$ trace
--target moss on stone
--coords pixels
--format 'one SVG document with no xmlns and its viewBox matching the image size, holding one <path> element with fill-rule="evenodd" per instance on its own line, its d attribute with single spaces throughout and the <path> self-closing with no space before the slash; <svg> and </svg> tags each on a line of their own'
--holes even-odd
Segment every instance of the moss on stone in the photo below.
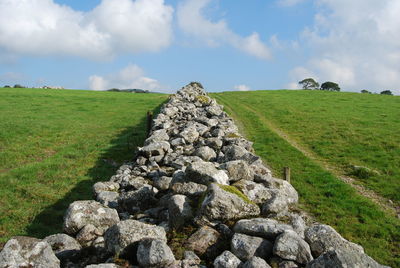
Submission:
<svg viewBox="0 0 400 268">
<path fill-rule="evenodd" d="M 246 202 L 247 203 L 256 205 L 255 204 L 255 203 L 251 201 L 248 197 L 237 188 L 234 186 L 227 185 L 217 184 L 223 190 L 236 195 Z"/>
<path fill-rule="evenodd" d="M 195 97 L 196 101 L 200 102 L 202 104 L 209 104 L 211 101 L 209 97 L 201 95 L 199 95 Z"/>
<path fill-rule="evenodd" d="M 226 133 L 225 137 L 230 138 L 240 138 L 241 136 L 236 133 L 231 132 L 227 134 Z"/>
</svg>

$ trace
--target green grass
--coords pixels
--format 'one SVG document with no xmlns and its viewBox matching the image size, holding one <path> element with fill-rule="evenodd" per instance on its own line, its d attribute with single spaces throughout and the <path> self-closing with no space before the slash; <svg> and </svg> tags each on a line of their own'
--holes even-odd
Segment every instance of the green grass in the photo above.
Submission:
<svg viewBox="0 0 400 268">
<path fill-rule="evenodd" d="M 63 213 L 70 203 L 75 200 L 92 199 L 91 187 L 96 181 L 109 179 L 114 173 L 117 167 L 125 161 L 132 159 L 136 146 L 142 145 L 146 134 L 146 110 L 155 111 L 169 96 L 160 94 L 139 94 L 62 90 L 22 89 L 0 89 L 0 244 L 14 235 L 28 235 L 38 237 L 61 231 Z"/>
<path fill-rule="evenodd" d="M 370 178 L 362 183 L 386 196 L 396 197 L 399 193 L 391 189 L 399 189 L 399 176 L 387 176 L 399 172 L 399 128 L 399 98 L 395 97 L 344 93 L 297 91 L 263 91 L 259 92 L 230 92 L 213 94 L 217 101 L 225 106 L 227 111 L 240 123 L 247 138 L 253 141 L 255 150 L 272 169 L 277 176 L 282 176 L 283 166 L 291 166 L 292 183 L 300 195 L 300 207 L 312 214 L 319 221 L 333 226 L 346 238 L 363 246 L 368 254 L 380 262 L 395 267 L 400 267 L 400 222 L 395 217 L 384 212 L 373 202 L 357 194 L 352 188 L 341 181 L 314 161 L 292 146 L 288 142 L 267 126 L 271 122 L 304 146 L 332 165 L 344 167 L 350 163 L 365 165 L 381 173 L 382 179 Z"/>
</svg>

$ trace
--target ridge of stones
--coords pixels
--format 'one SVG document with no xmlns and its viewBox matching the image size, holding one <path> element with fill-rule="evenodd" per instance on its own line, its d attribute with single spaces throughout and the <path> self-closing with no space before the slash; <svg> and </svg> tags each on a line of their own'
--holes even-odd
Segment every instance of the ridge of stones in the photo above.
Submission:
<svg viewBox="0 0 400 268">
<path fill-rule="evenodd" d="M 153 121 L 151 132 L 132 163 L 122 165 L 109 181 L 96 183 L 93 187 L 94 200 L 82 200 L 71 203 L 64 217 L 64 233 L 51 235 L 41 240 L 28 237 L 14 237 L 7 242 L 0 254 L 0 267 L 76 267 L 99 268 L 134 267 L 168 267 L 173 268 L 206 267 L 228 268 L 245 267 L 310 267 L 384 267 L 365 254 L 362 247 L 346 240 L 331 227 L 318 223 L 312 223 L 296 208 L 298 193 L 289 182 L 273 177 L 272 173 L 254 152 L 251 142 L 242 137 L 233 121 L 214 100 L 207 95 L 200 83 L 192 82 L 171 96 Z"/>
</svg>

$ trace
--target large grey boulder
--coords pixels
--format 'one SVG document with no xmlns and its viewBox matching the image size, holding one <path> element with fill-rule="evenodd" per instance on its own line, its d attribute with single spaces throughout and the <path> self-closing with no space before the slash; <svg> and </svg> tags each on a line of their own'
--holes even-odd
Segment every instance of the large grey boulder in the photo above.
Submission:
<svg viewBox="0 0 400 268">
<path fill-rule="evenodd" d="M 263 259 L 255 256 L 251 258 L 242 265 L 241 268 L 271 268 L 271 266 Z"/>
<path fill-rule="evenodd" d="M 220 233 L 218 232 L 214 229 L 210 227 L 206 226 L 202 226 L 202 227 L 198 229 L 195 233 L 191 235 L 185 244 L 185 247 L 193 251 L 200 256 L 206 253 L 207 249 L 208 249 L 216 243 L 220 237 Z"/>
<path fill-rule="evenodd" d="M 309 245 L 297 234 L 294 231 L 288 230 L 278 236 L 275 242 L 273 249 L 273 253 L 278 256 L 286 260 L 292 260 L 298 263 L 302 264 L 306 264 L 313 259 Z"/>
<path fill-rule="evenodd" d="M 150 137 L 146 139 L 144 144 L 147 145 L 148 145 L 152 143 L 157 142 L 168 141 L 169 140 L 169 136 L 166 129 L 160 129 L 152 132 Z"/>
<path fill-rule="evenodd" d="M 262 204 L 274 197 L 273 192 L 272 190 L 267 188 L 262 184 L 247 180 L 241 180 L 235 183 L 234 182 L 234 186 L 241 190 L 249 199 L 257 204 Z"/>
<path fill-rule="evenodd" d="M 291 184 L 286 181 L 279 179 L 272 178 L 267 182 L 264 183 L 267 187 L 271 189 L 271 193 L 272 197 L 263 204 L 262 209 L 263 214 L 267 215 L 270 214 L 279 214 L 283 213 L 287 211 L 289 206 L 298 202 L 298 193 Z"/>
<path fill-rule="evenodd" d="M 241 160 L 233 160 L 235 161 L 230 161 L 223 164 L 221 167 L 222 168 L 226 170 L 229 177 L 230 182 L 233 182 L 241 180 L 253 180 L 254 174 L 247 163 L 245 161 Z"/>
<path fill-rule="evenodd" d="M 190 201 L 188 197 L 184 195 L 175 195 L 170 198 L 170 199 L 168 203 L 169 221 L 169 226 L 173 229 L 179 229 L 184 226 L 186 222 L 192 218 L 193 218 L 193 213 L 192 209 L 190 205 Z"/>
<path fill-rule="evenodd" d="M 64 223 L 63 228 L 65 233 L 72 235 L 74 235 L 82 229 L 86 224 L 91 224 L 98 228 L 102 233 L 111 226 L 119 222 L 119 217 L 117 211 L 114 209 L 106 207 L 98 202 L 90 200 L 88 201 L 76 201 L 70 204 L 64 217 Z"/>
<path fill-rule="evenodd" d="M 166 141 L 161 141 L 159 142 L 154 142 L 147 145 L 141 148 L 141 150 L 143 153 L 147 158 L 152 157 L 160 157 L 160 159 L 159 159 L 160 161 L 165 154 L 170 148 L 170 144 Z"/>
<path fill-rule="evenodd" d="M 233 237 L 231 241 L 231 252 L 243 261 L 247 261 L 254 256 L 260 257 L 265 259 L 270 257 L 272 253 L 273 244 L 267 240 L 259 237 L 249 236 L 244 234 L 236 233 Z"/>
<path fill-rule="evenodd" d="M 186 128 L 181 132 L 180 131 L 179 136 L 183 138 L 186 142 L 191 143 L 195 142 L 198 139 L 199 135 L 199 134 L 194 126 L 190 126 Z"/>
<path fill-rule="evenodd" d="M 194 153 L 194 155 L 199 157 L 206 161 L 214 160 L 216 157 L 217 156 L 214 150 L 211 148 L 207 146 L 204 146 L 197 148 Z"/>
<path fill-rule="evenodd" d="M 35 267 L 39 268 L 56 267 L 60 267 L 60 262 L 54 253 L 50 245 L 46 242 L 32 237 L 16 236 L 11 239 L 6 243 L 4 247 L 0 253 L 0 268 L 23 267 Z"/>
<path fill-rule="evenodd" d="M 97 194 L 96 200 L 102 204 L 108 207 L 117 209 L 118 207 L 118 205 L 119 193 L 114 191 L 102 191 Z"/>
<path fill-rule="evenodd" d="M 238 258 L 231 252 L 226 250 L 214 260 L 213 264 L 214 266 L 214 268 L 239 268 L 242 263 L 239 258 Z"/>
<path fill-rule="evenodd" d="M 235 225 L 233 229 L 234 232 L 241 233 L 253 236 L 257 236 L 272 240 L 276 238 L 280 234 L 287 230 L 294 230 L 290 225 L 284 224 L 272 219 L 260 218 L 254 218 L 252 219 L 245 219 L 238 221 Z"/>
<path fill-rule="evenodd" d="M 172 188 L 172 191 L 176 194 L 180 194 L 185 195 L 191 197 L 196 197 L 200 196 L 207 190 L 207 186 L 202 184 L 200 184 L 193 182 L 189 182 L 185 183 L 174 183 L 171 188 Z"/>
<path fill-rule="evenodd" d="M 91 246 L 94 240 L 95 240 L 100 236 L 102 235 L 102 232 L 92 224 L 87 224 L 80 230 L 76 236 L 77 241 L 83 246 L 86 247 Z"/>
<path fill-rule="evenodd" d="M 121 253 L 124 249 L 130 245 L 143 239 L 148 238 L 158 239 L 167 242 L 166 234 L 164 228 L 134 220 L 125 220 L 111 227 L 105 232 L 104 237 L 105 241 L 105 245 L 108 251 L 114 253 Z"/>
<path fill-rule="evenodd" d="M 305 239 L 308 243 L 314 256 L 317 257 L 331 250 L 336 250 L 349 251 L 361 253 L 365 253 L 362 247 L 345 239 L 330 226 L 321 224 L 316 224 L 306 229 L 305 235 Z"/>
<path fill-rule="evenodd" d="M 155 197 L 158 191 L 154 186 L 146 185 L 139 189 L 134 191 L 130 191 L 121 193 L 119 199 L 119 205 L 124 209 L 129 212 L 135 213 L 138 210 L 145 210 L 150 208 L 156 204 L 157 200 Z"/>
<path fill-rule="evenodd" d="M 348 268 L 352 267 L 357 268 L 362 268 L 366 267 L 371 268 L 389 268 L 379 264 L 371 258 L 365 254 L 353 251 L 334 250 L 330 250 L 318 257 L 318 258 L 307 264 L 306 268 Z"/>
<path fill-rule="evenodd" d="M 156 239 L 144 239 L 140 241 L 137 252 L 137 258 L 138 262 L 141 267 L 163 267 L 167 266 L 175 261 L 175 258 L 171 250 L 168 246 L 165 241 Z"/>
<path fill-rule="evenodd" d="M 232 186 L 227 186 L 219 185 L 214 183 L 209 185 L 206 195 L 204 199 L 198 212 L 198 218 L 199 222 L 206 221 L 221 221 L 236 220 L 248 217 L 252 217 L 260 215 L 260 210 L 258 206 L 250 201 L 247 197 L 236 188 Z"/>
<path fill-rule="evenodd" d="M 120 187 L 119 183 L 114 182 L 110 181 L 106 182 L 98 182 L 93 185 L 93 191 L 96 197 L 99 193 L 106 191 L 118 192 L 116 191 L 118 191 Z"/>
<path fill-rule="evenodd" d="M 71 258 L 77 255 L 81 249 L 82 248 L 80 244 L 72 237 L 65 234 L 59 233 L 60 234 L 56 234 L 48 236 L 43 239 L 43 241 L 47 242 L 51 247 L 57 258 L 61 260 Z"/>
<path fill-rule="evenodd" d="M 212 182 L 220 184 L 229 185 L 229 178 L 226 173 L 222 170 L 218 170 L 211 162 L 197 161 L 189 165 L 186 169 L 186 176 L 188 180 L 198 183 L 202 184 L 207 185 Z"/>
<path fill-rule="evenodd" d="M 169 189 L 171 185 L 172 177 L 163 176 L 159 177 L 157 176 L 153 178 L 153 184 L 157 189 L 162 190 L 167 190 Z"/>
</svg>

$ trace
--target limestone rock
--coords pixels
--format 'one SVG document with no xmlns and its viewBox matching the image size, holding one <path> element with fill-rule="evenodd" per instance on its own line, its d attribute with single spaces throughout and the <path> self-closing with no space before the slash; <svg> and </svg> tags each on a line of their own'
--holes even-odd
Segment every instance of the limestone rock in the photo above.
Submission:
<svg viewBox="0 0 400 268">
<path fill-rule="evenodd" d="M 223 164 L 221 167 L 222 168 L 226 170 L 229 177 L 230 182 L 233 182 L 241 180 L 253 180 L 254 174 L 247 163 L 245 161 L 241 160 L 233 160 L 235 161 L 230 161 Z"/>
<path fill-rule="evenodd" d="M 118 208 L 118 204 L 119 194 L 118 192 L 110 191 L 103 191 L 99 193 L 98 194 L 96 198 L 97 201 L 106 206 L 112 208 Z"/>
<path fill-rule="evenodd" d="M 211 148 L 207 146 L 202 146 L 195 150 L 194 155 L 195 155 L 201 158 L 206 161 L 214 160 L 216 158 L 216 154 L 215 151 Z"/>
<path fill-rule="evenodd" d="M 166 141 L 162 141 L 160 142 L 154 142 L 147 145 L 141 148 L 141 150 L 146 157 L 148 158 L 154 156 L 164 156 L 166 152 L 170 149 L 170 144 Z"/>
<path fill-rule="evenodd" d="M 280 223 L 276 220 L 263 218 L 254 218 L 252 219 L 245 219 L 238 221 L 235 225 L 233 229 L 234 232 L 246 234 L 248 235 L 262 237 L 266 239 L 275 239 L 278 235 L 282 233 L 286 230 L 294 230 L 290 225 Z"/>
<path fill-rule="evenodd" d="M 186 222 L 192 218 L 193 218 L 193 212 L 191 207 L 189 198 L 184 195 L 176 195 L 172 196 L 168 203 L 169 219 L 169 226 L 173 229 L 179 229 L 184 226 L 185 222 Z"/>
<path fill-rule="evenodd" d="M 260 257 L 265 259 L 271 256 L 273 247 L 272 243 L 265 239 L 259 237 L 249 236 L 244 234 L 236 233 L 233 237 L 231 241 L 231 250 L 233 254 L 243 261 L 249 260 L 254 256 Z"/>
<path fill-rule="evenodd" d="M 106 229 L 115 224 L 119 222 L 119 217 L 117 211 L 114 209 L 108 208 L 98 202 L 94 201 L 76 201 L 70 204 L 64 217 L 64 223 L 63 228 L 65 233 L 72 235 L 74 235 L 82 229 L 85 225 L 90 224 L 94 225 L 97 228 L 103 233 Z"/>
<path fill-rule="evenodd" d="M 223 184 L 228 185 L 229 183 L 229 179 L 227 175 L 223 170 L 219 170 L 215 168 L 215 166 L 211 163 L 209 162 L 200 161 L 190 164 L 186 169 L 186 177 L 191 181 L 202 184 L 207 185 L 212 182 L 215 182 L 219 184 Z"/>
<path fill-rule="evenodd" d="M 199 135 L 199 134 L 194 126 L 191 126 L 186 128 L 181 132 L 180 132 L 179 136 L 183 138 L 186 142 L 191 143 L 195 142 L 198 139 Z"/>
<path fill-rule="evenodd" d="M 207 190 L 207 186 L 200 184 L 192 182 L 188 182 L 186 183 L 176 183 L 172 185 L 172 191 L 176 194 L 182 194 L 191 197 L 196 197 L 200 196 Z"/>
<path fill-rule="evenodd" d="M 206 253 L 207 249 L 209 248 L 217 242 L 220 236 L 220 234 L 214 229 L 210 227 L 206 226 L 202 226 L 202 227 L 198 229 L 195 233 L 191 235 L 185 244 L 185 247 L 193 251 L 200 256 Z"/>
<path fill-rule="evenodd" d="M 288 230 L 278 236 L 275 242 L 273 250 L 274 255 L 276 255 L 286 260 L 292 260 L 302 264 L 306 264 L 313 259 L 309 245 L 298 235 L 294 231 Z"/>
<path fill-rule="evenodd" d="M 0 267 L 4 268 L 11 267 L 35 267 L 39 268 L 56 267 L 60 267 L 60 262 L 52 250 L 51 246 L 46 242 L 35 238 L 20 236 L 16 236 L 9 240 L 5 245 L 3 249 L 0 253 Z"/>
<path fill-rule="evenodd" d="M 222 188 L 224 186 L 218 185 L 213 183 L 209 185 L 206 196 L 204 200 L 201 205 L 198 215 L 199 220 L 203 219 L 211 221 L 221 221 L 236 220 L 248 217 L 255 216 L 259 216 L 260 210 L 258 206 L 250 201 L 241 193 L 235 187 L 231 186 L 225 186 L 232 191 L 227 191 Z"/>
<path fill-rule="evenodd" d="M 102 235 L 102 232 L 92 224 L 87 224 L 80 230 L 76 236 L 77 241 L 83 246 L 86 247 L 91 246 L 93 241 L 98 237 Z"/>
<path fill-rule="evenodd" d="M 254 181 L 244 180 L 240 180 L 234 184 L 234 186 L 241 190 L 250 200 L 257 204 L 262 204 L 269 200 L 274 196 L 272 191 L 264 186 L 263 184 L 252 182 Z"/>
<path fill-rule="evenodd" d="M 157 189 L 162 190 L 167 190 L 169 189 L 171 185 L 172 177 L 163 176 L 161 177 L 154 177 L 153 180 L 153 184 Z"/>
<path fill-rule="evenodd" d="M 108 251 L 114 253 L 120 253 L 128 246 L 143 239 L 148 238 L 158 239 L 166 242 L 167 240 L 165 230 L 161 227 L 149 224 L 144 223 L 134 220 L 125 220 L 111 227 L 105 232 L 104 237 L 105 241 L 105 245 Z"/>
<path fill-rule="evenodd" d="M 150 137 L 146 139 L 144 144 L 147 145 L 152 144 L 150 143 L 158 142 L 167 141 L 169 140 L 169 136 L 166 129 L 160 129 L 152 132 Z"/>
<path fill-rule="evenodd" d="M 121 193 L 119 199 L 119 203 L 122 208 L 129 212 L 136 212 L 136 210 L 145 210 L 156 204 L 157 200 L 154 195 L 159 191 L 156 188 L 149 185 L 147 185 L 135 191 L 130 191 Z"/>
<path fill-rule="evenodd" d="M 140 266 L 145 267 L 164 267 L 174 262 L 175 258 L 171 250 L 168 246 L 165 241 L 156 239 L 144 239 L 140 241 L 137 252 L 137 259 Z"/>
<path fill-rule="evenodd" d="M 237 258 L 232 252 L 225 250 L 227 251 L 225 251 L 215 259 L 213 264 L 214 266 L 214 268 L 239 268 L 242 263 L 239 258 Z"/>
<path fill-rule="evenodd" d="M 330 250 L 323 254 L 313 261 L 307 264 L 306 268 L 344 268 L 355 267 L 384 268 L 389 268 L 389 267 L 381 265 L 365 254 L 353 251 L 334 250 Z"/>
<path fill-rule="evenodd" d="M 61 260 L 71 258 L 77 255 L 81 249 L 81 245 L 72 237 L 65 234 L 59 233 L 60 234 L 56 234 L 48 236 L 43 239 L 43 241 L 47 242 L 51 247 L 57 258 Z"/>
<path fill-rule="evenodd" d="M 337 249 L 338 250 L 348 251 L 352 251 L 360 253 L 364 253 L 363 249 L 360 245 L 350 242 L 345 239 L 330 226 L 321 224 L 316 224 L 306 229 L 305 235 L 305 239 L 308 243 L 314 256 L 317 257 L 324 253 L 328 252 L 328 251 Z"/>
<path fill-rule="evenodd" d="M 93 185 L 93 191 L 96 196 L 101 192 L 106 191 L 110 191 L 117 192 L 119 188 L 120 187 L 118 183 L 109 181 L 107 182 L 98 182 Z"/>
<path fill-rule="evenodd" d="M 251 258 L 242 265 L 241 268 L 271 268 L 271 266 L 263 259 L 255 256 Z"/>
</svg>

